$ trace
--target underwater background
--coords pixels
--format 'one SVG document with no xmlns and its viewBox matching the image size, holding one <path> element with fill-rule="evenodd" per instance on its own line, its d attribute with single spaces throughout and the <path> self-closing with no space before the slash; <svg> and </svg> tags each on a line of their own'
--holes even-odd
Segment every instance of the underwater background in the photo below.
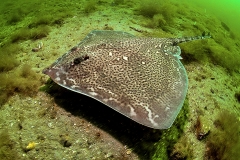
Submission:
<svg viewBox="0 0 240 160">
<path fill-rule="evenodd" d="M 62 1 L 58 0 L 16 0 L 1 2 L 0 7 L 0 154 L 1 160 L 26 159 L 94 159 L 98 160 L 107 159 L 137 159 L 156 159 L 163 160 L 168 159 L 225 160 L 237 160 L 240 155 L 240 55 L 239 9 L 240 2 L 236 0 L 226 1 L 202 0 L 186 0 L 182 1 L 166 0 L 69 0 Z M 145 127 L 125 117 L 106 106 L 88 97 L 67 90 L 59 86 L 42 73 L 43 69 L 51 64 L 59 57 L 81 41 L 91 30 L 109 30 L 124 31 L 140 37 L 177 37 L 201 35 L 203 31 L 210 32 L 212 38 L 201 41 L 195 41 L 181 44 L 182 54 L 182 62 L 187 71 L 189 82 L 188 94 L 181 111 L 171 128 L 164 130 L 157 130 Z"/>
</svg>

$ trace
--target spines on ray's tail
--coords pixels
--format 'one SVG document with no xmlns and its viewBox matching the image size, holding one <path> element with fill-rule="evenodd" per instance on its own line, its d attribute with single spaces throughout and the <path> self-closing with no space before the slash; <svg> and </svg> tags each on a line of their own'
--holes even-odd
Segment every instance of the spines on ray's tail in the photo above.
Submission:
<svg viewBox="0 0 240 160">
<path fill-rule="evenodd" d="M 180 43 L 191 41 L 195 40 L 202 39 L 210 38 L 211 37 L 210 32 L 207 33 L 204 31 L 201 36 L 188 37 L 178 38 L 174 39 L 173 44 L 174 45 L 176 45 Z"/>
</svg>

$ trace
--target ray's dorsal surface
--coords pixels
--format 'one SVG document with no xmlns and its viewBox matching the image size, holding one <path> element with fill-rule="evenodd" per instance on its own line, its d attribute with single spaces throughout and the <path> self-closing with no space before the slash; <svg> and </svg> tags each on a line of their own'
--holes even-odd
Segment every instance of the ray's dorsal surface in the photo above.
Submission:
<svg viewBox="0 0 240 160">
<path fill-rule="evenodd" d="M 115 31 L 92 31 L 76 46 L 59 58 L 50 66 L 42 71 L 43 73 L 49 75 L 53 81 L 62 86 L 73 91 L 89 96 L 101 102 L 122 114 L 139 123 L 146 126 L 157 129 L 165 129 L 171 126 L 183 105 L 184 100 L 186 96 L 188 85 L 188 79 L 186 71 L 180 60 L 181 49 L 177 44 L 183 42 L 211 37 L 206 35 L 196 37 L 178 38 L 144 38 L 136 37 L 125 32 Z"/>
</svg>

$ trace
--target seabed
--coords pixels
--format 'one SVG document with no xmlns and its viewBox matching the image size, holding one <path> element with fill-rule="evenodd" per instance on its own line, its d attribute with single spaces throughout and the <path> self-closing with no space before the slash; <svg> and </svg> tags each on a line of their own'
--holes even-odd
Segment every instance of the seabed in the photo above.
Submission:
<svg viewBox="0 0 240 160">
<path fill-rule="evenodd" d="M 140 160 L 153 159 L 236 159 L 240 156 L 240 102 L 240 52 L 239 48 L 240 42 L 240 33 L 235 32 L 226 24 L 211 13 L 190 3 L 183 3 L 172 1 L 130 1 L 116 0 L 110 1 L 104 0 L 76 1 L 18 0 L 13 2 L 2 2 L 0 8 L 1 12 L 0 57 L 0 159 L 4 160 L 23 159 L 27 160 L 38 159 L 74 159 L 78 160 L 85 159 L 99 160 L 108 159 Z M 156 130 L 138 124 L 97 101 L 83 95 L 72 92 L 59 86 L 49 79 L 47 75 L 42 74 L 42 70 L 71 48 L 79 43 L 91 30 L 109 30 L 124 31 L 139 37 L 175 37 L 200 35 L 204 30 L 212 34 L 212 39 L 181 44 L 183 63 L 187 71 L 189 82 L 188 92 L 184 105 L 172 127 L 166 130 Z"/>
</svg>

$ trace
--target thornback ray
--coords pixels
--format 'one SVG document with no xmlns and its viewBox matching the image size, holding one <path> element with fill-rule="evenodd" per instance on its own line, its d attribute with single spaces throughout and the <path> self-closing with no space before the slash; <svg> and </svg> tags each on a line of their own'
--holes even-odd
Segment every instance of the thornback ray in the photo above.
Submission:
<svg viewBox="0 0 240 160">
<path fill-rule="evenodd" d="M 188 79 L 186 71 L 180 60 L 181 48 L 177 45 L 180 43 L 198 39 L 210 38 L 209 34 L 203 34 L 202 36 L 178 38 L 160 38 L 136 37 L 128 33 L 119 31 L 92 31 L 76 46 L 59 58 L 51 65 L 43 70 L 43 73 L 48 75 L 54 81 L 61 86 L 78 93 L 86 95 L 99 101 L 135 121 L 146 126 L 157 129 L 166 129 L 171 126 L 183 105 L 187 93 L 188 85 Z"/>
</svg>

